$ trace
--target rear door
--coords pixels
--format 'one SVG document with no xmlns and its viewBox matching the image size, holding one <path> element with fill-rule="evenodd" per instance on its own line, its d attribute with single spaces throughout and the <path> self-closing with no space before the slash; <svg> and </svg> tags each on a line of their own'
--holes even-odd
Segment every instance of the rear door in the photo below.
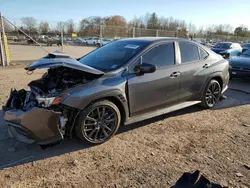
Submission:
<svg viewBox="0 0 250 188">
<path fill-rule="evenodd" d="M 179 45 L 180 60 L 181 58 L 180 70 L 181 74 L 180 75 L 180 83 L 179 98 L 180 102 L 182 102 L 192 100 L 199 100 L 199 93 L 209 74 L 210 70 L 210 62 L 208 59 L 208 53 L 203 49 L 197 45 L 193 43 L 185 41 L 181 41 L 177 44 Z"/>
<path fill-rule="evenodd" d="M 179 77 L 178 66 L 176 63 L 175 46 L 173 42 L 168 42 L 170 43 L 159 44 L 153 47 L 147 51 L 130 66 L 129 70 L 130 74 L 127 76 L 128 82 L 128 89 L 129 101 L 131 116 L 137 115 L 149 111 L 157 110 L 157 109 L 174 104 L 178 102 L 179 84 Z M 142 62 L 158 66 L 155 72 L 142 75 L 138 76 L 139 75 L 134 74 L 134 67 Z"/>
</svg>

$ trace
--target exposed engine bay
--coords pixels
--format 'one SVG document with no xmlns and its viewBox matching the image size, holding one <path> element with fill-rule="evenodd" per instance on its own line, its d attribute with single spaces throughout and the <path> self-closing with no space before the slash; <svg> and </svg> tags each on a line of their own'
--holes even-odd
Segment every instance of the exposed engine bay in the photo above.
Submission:
<svg viewBox="0 0 250 188">
<path fill-rule="evenodd" d="M 76 86 L 85 84 L 90 81 L 96 78 L 98 75 L 92 75 L 88 73 L 85 73 L 82 71 L 65 67 L 58 67 L 54 68 L 50 68 L 41 78 L 37 80 L 31 81 L 28 85 L 30 88 L 30 92 L 23 89 L 18 91 L 14 89 L 11 93 L 6 105 L 6 108 L 27 110 L 35 106 L 40 107 L 49 107 L 57 95 L 58 95 L 62 92 L 68 89 Z"/>
</svg>

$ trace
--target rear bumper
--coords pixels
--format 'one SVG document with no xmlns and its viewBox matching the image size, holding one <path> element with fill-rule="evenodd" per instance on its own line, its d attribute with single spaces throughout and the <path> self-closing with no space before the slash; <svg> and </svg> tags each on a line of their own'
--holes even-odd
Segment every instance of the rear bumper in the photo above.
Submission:
<svg viewBox="0 0 250 188">
<path fill-rule="evenodd" d="M 45 144 L 53 143 L 63 139 L 63 134 L 59 128 L 60 120 L 61 113 L 50 110 L 34 107 L 27 111 L 13 109 L 9 110 L 4 113 L 4 119 L 8 127 L 9 132 L 10 136 L 21 142 L 32 144 L 30 143 Z"/>
</svg>

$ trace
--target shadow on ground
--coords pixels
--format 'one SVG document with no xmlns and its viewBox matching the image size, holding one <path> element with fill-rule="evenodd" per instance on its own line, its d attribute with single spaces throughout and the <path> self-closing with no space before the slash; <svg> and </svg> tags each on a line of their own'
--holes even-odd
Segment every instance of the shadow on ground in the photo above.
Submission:
<svg viewBox="0 0 250 188">
<path fill-rule="evenodd" d="M 17 142 L 9 137 L 8 134 L 7 128 L 3 120 L 2 110 L 0 113 L 0 169 L 14 166 L 52 157 L 75 151 L 85 149 L 91 147 L 90 145 L 82 143 L 76 139 L 66 140 L 60 144 L 55 146 L 51 148 L 44 150 L 39 146 L 34 144 L 30 145 L 25 144 Z M 213 110 L 217 110 L 249 104 L 250 104 L 250 96 L 243 92 L 235 91 L 229 89 L 225 94 L 227 98 L 219 103 Z M 197 106 L 193 106 L 188 108 L 157 117 L 137 123 L 127 126 L 122 126 L 118 132 L 118 134 L 138 128 L 149 124 L 169 117 L 176 116 L 184 114 L 193 113 L 197 112 L 201 110 L 201 108 Z M 250 91 L 250 84 L 243 82 L 244 87 L 238 82 L 241 80 L 236 80 L 230 83 L 230 88 L 238 88 Z"/>
</svg>

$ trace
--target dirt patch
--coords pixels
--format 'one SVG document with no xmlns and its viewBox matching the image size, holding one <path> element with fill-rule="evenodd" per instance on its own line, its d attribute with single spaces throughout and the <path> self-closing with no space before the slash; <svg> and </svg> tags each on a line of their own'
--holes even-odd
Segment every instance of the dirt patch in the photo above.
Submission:
<svg viewBox="0 0 250 188">
<path fill-rule="evenodd" d="M 118 134 L 114 136 L 111 140 L 104 144 L 92 147 L 82 144 L 78 140 L 66 141 L 59 146 L 50 149 L 46 151 L 41 150 L 38 146 L 18 144 L 13 140 L 9 139 L 3 139 L 0 143 L 0 166 L 4 165 L 8 159 L 12 159 L 12 162 L 32 156 L 25 161 L 23 165 L 11 165 L 15 167 L 5 169 L 0 171 L 0 187 L 151 187 L 171 187 L 185 171 L 193 171 L 197 169 L 201 171 L 207 178 L 216 183 L 226 184 L 230 187 L 250 187 L 250 171 L 244 165 L 250 165 L 250 128 L 242 124 L 250 125 L 250 106 L 245 104 L 250 101 L 249 96 L 236 98 L 236 93 L 228 93 L 229 97 L 226 101 L 233 101 L 234 107 L 228 108 L 225 105 L 220 108 L 212 110 L 202 110 L 197 107 L 193 107 L 126 127 L 122 127 Z M 13 68 L 9 69 L 0 69 L 0 105 L 4 104 L 8 96 L 11 87 L 22 88 L 26 86 L 28 82 L 41 76 L 45 71 L 36 71 L 30 76 L 26 75 L 24 70 L 20 68 Z M 0 127 L 4 127 L 3 122 Z M 12 147 L 16 149 L 9 149 Z"/>
</svg>

